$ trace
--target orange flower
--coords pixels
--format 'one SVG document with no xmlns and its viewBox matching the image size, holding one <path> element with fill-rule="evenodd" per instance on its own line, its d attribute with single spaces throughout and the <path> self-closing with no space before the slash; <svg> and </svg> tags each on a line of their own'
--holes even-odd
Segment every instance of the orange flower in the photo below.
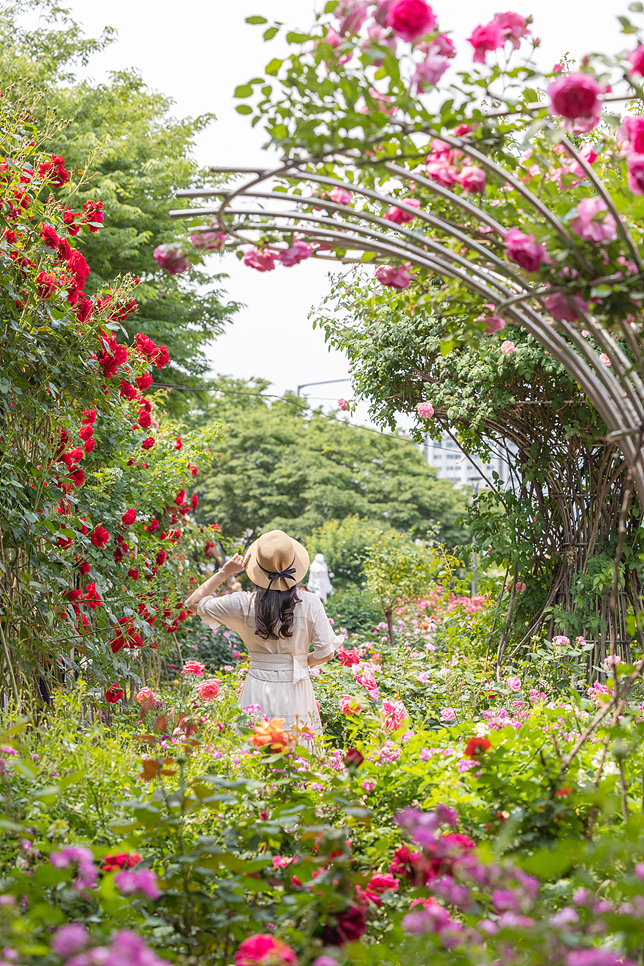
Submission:
<svg viewBox="0 0 644 966">
<path fill-rule="evenodd" d="M 292 739 L 291 734 L 283 729 L 284 718 L 279 719 L 274 718 L 269 721 L 264 721 L 253 727 L 254 735 L 251 741 L 258 747 L 268 747 L 274 751 L 284 750 L 291 745 Z"/>
<path fill-rule="evenodd" d="M 555 797 L 566 797 L 573 793 L 573 789 L 567 786 L 563 786 L 562 788 L 558 789 L 555 793 Z"/>
<path fill-rule="evenodd" d="M 475 759 L 481 757 L 492 746 L 490 740 L 484 737 L 474 737 L 469 739 L 465 746 L 464 753 L 466 758 Z"/>
</svg>

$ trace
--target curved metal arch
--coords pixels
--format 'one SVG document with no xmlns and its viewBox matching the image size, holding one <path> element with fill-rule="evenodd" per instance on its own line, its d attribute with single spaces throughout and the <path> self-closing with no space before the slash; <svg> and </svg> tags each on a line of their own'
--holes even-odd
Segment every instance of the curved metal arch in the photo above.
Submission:
<svg viewBox="0 0 644 966">
<path fill-rule="evenodd" d="M 503 314 L 532 334 L 568 371 L 598 410 L 633 473 L 640 500 L 644 505 L 644 385 L 638 371 L 608 332 L 588 314 L 579 311 L 580 325 L 557 321 L 557 332 L 543 303 L 544 289 L 539 290 L 490 249 L 426 205 L 420 212 L 401 198 L 329 176 L 318 170 L 303 170 L 328 163 L 334 152 L 328 151 L 323 158 L 307 158 L 252 172 L 255 176 L 225 190 L 180 191 L 178 197 L 222 197 L 218 206 L 171 211 L 172 217 L 192 219 L 212 214 L 220 228 L 239 244 L 254 243 L 244 232 L 291 236 L 295 233 L 318 242 L 327 242 L 346 251 L 366 251 L 378 257 L 406 261 L 419 268 L 460 283 L 492 305 L 502 306 Z M 332 201 L 270 188 L 257 190 L 273 179 L 346 188 L 383 207 L 394 206 L 408 212 L 433 230 L 453 239 L 470 257 L 416 231 L 392 223 L 373 211 L 361 210 Z M 435 136 L 475 159 L 482 166 L 513 187 L 568 247 L 589 280 L 594 281 L 594 270 L 565 227 L 527 187 L 466 141 L 441 134 Z M 393 159 L 383 159 L 382 169 L 402 181 L 409 180 L 488 227 L 497 236 L 503 237 L 506 231 L 496 219 L 461 196 L 417 173 L 399 167 Z M 625 319 L 616 320 L 636 361 L 643 358 L 636 336 Z M 604 365 L 579 328 L 588 329 L 611 361 L 610 369 Z M 236 206 L 236 200 L 278 202 L 279 210 Z M 623 225 L 622 237 L 640 270 L 642 261 L 630 236 Z M 607 190 L 590 168 L 592 184 L 603 198 Z M 569 152 L 585 171 L 588 167 L 572 146 Z M 211 224 L 194 226 L 191 231 L 213 231 Z M 283 210 L 284 201 L 296 206 L 293 211 Z M 302 210 L 314 206 L 326 214 Z"/>
</svg>

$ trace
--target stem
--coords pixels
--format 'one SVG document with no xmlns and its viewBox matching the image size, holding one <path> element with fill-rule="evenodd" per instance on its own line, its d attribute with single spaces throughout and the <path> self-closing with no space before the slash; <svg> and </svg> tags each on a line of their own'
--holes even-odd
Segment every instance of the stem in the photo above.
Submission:
<svg viewBox="0 0 644 966">
<path fill-rule="evenodd" d="M 20 697 L 10 652 L 8 646 L 2 623 L 0 619 L 0 635 L 2 638 L 3 648 L 7 665 L 16 707 L 17 709 L 20 704 Z"/>
</svg>

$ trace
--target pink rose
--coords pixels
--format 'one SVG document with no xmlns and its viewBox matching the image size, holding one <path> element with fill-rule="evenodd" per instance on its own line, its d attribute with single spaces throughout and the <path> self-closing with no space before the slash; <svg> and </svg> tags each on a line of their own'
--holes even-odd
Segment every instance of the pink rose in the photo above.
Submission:
<svg viewBox="0 0 644 966">
<path fill-rule="evenodd" d="M 418 94 L 423 93 L 427 86 L 435 86 L 440 80 L 442 76 L 449 67 L 449 62 L 446 57 L 430 49 L 423 61 L 417 65 L 412 81 Z"/>
<path fill-rule="evenodd" d="M 352 193 L 348 190 L 344 188 L 336 186 L 329 193 L 330 200 L 336 204 L 343 205 L 348 205 L 352 199 Z"/>
<path fill-rule="evenodd" d="M 203 701 L 212 701 L 220 694 L 220 682 L 216 679 L 207 679 L 198 684 L 195 689 L 199 697 Z"/>
<path fill-rule="evenodd" d="M 443 722 L 450 722 L 455 720 L 456 716 L 455 710 L 453 708 L 449 707 L 441 710 L 440 719 Z"/>
<path fill-rule="evenodd" d="M 617 227 L 614 217 L 610 214 L 605 214 L 600 218 L 596 217 L 603 212 L 607 212 L 607 203 L 600 197 L 582 199 L 577 206 L 578 215 L 571 223 L 572 230 L 585 240 L 596 243 L 606 242 L 615 240 L 617 236 Z"/>
<path fill-rule="evenodd" d="M 205 666 L 198 661 L 190 660 L 185 662 L 181 672 L 183 676 L 190 674 L 196 676 L 203 676 Z"/>
<path fill-rule="evenodd" d="M 485 303 L 485 307 L 492 313 L 488 315 L 483 314 L 476 319 L 476 321 L 483 321 L 486 326 L 486 335 L 490 335 L 502 330 L 506 324 L 505 320 L 493 312 L 495 307 L 493 304 Z"/>
<path fill-rule="evenodd" d="M 584 312 L 588 311 L 589 305 L 578 295 L 566 295 L 562 293 L 554 293 L 545 299 L 545 303 L 548 310 L 554 319 L 562 321 L 574 321 L 580 318 L 577 308 Z"/>
<path fill-rule="evenodd" d="M 600 86 L 590 74 L 575 72 L 562 75 L 548 87 L 547 92 L 551 101 L 551 113 L 570 119 L 574 119 L 599 115 L 601 111 L 601 105 L 597 96 L 602 92 Z"/>
<path fill-rule="evenodd" d="M 374 673 L 371 669 L 366 669 L 360 674 L 356 676 L 356 681 L 368 690 L 373 690 L 377 689 L 377 684 Z"/>
<path fill-rule="evenodd" d="M 528 24 L 532 18 L 525 18 L 518 14 L 511 12 L 495 14 L 493 21 L 501 27 L 504 33 L 504 40 L 510 40 L 516 50 L 520 45 L 520 41 L 529 34 Z"/>
<path fill-rule="evenodd" d="M 534 236 L 525 234 L 517 229 L 510 229 L 506 235 L 506 248 L 509 258 L 515 262 L 527 272 L 537 272 L 541 263 L 547 261 L 547 253 L 545 248 L 537 242 Z"/>
<path fill-rule="evenodd" d="M 146 711 L 156 706 L 158 702 L 158 699 L 148 686 L 140 689 L 136 696 L 136 699 L 140 706 L 142 711 Z"/>
<path fill-rule="evenodd" d="M 159 266 L 167 271 L 171 274 L 177 274 L 185 272 L 189 269 L 190 265 L 189 261 L 183 254 L 181 250 L 170 244 L 167 244 L 156 247 L 153 254 L 155 260 Z"/>
<path fill-rule="evenodd" d="M 270 251 L 253 246 L 245 252 L 243 259 L 244 264 L 255 269 L 260 272 L 264 272 L 274 270 L 275 266 L 275 255 Z"/>
<path fill-rule="evenodd" d="M 644 117 L 640 116 L 628 116 L 623 119 L 621 127 L 617 130 L 617 136 L 620 141 L 625 147 L 629 148 L 631 153 L 636 154 L 640 154 L 644 153 Z"/>
<path fill-rule="evenodd" d="M 458 177 L 458 169 L 454 166 L 448 164 L 446 160 L 432 161 L 426 161 L 426 172 L 428 177 L 443 187 L 450 189 L 456 184 Z"/>
<path fill-rule="evenodd" d="M 349 695 L 343 695 L 339 700 L 338 706 L 341 713 L 350 715 L 358 713 L 363 709 L 358 699 Z"/>
<path fill-rule="evenodd" d="M 501 345 L 500 349 L 502 353 L 507 355 L 512 354 L 515 350 L 515 344 L 509 340 L 505 340 Z"/>
<path fill-rule="evenodd" d="M 338 406 L 341 411 L 346 412 L 348 408 L 348 403 L 344 398 L 340 398 L 339 400 L 338 398 Z"/>
<path fill-rule="evenodd" d="M 485 187 L 486 181 L 486 175 L 483 170 L 475 166 L 464 166 L 461 170 L 458 178 L 458 182 L 466 194 L 481 193 Z"/>
<path fill-rule="evenodd" d="M 402 726 L 405 720 L 409 719 L 409 714 L 403 702 L 401 701 L 393 701 L 385 699 L 382 705 L 382 713 L 384 717 L 383 723 L 385 728 L 388 730 L 398 731 Z"/>
<path fill-rule="evenodd" d="M 312 250 L 311 246 L 300 239 L 294 239 L 292 246 L 285 250 L 280 251 L 277 256 L 278 260 L 286 267 L 291 267 L 310 257 Z"/>
<path fill-rule="evenodd" d="M 227 235 L 223 232 L 217 231 L 207 231 L 200 233 L 194 233 L 190 235 L 190 239 L 195 249 L 207 251 L 221 251 L 225 244 Z"/>
<path fill-rule="evenodd" d="M 508 687 L 515 693 L 521 690 L 522 684 L 521 680 L 517 677 L 509 677 L 507 681 Z"/>
<path fill-rule="evenodd" d="M 633 154 L 628 157 L 628 175 L 627 179 L 630 190 L 635 194 L 640 195 L 644 194 L 644 153 L 642 154 Z"/>
<path fill-rule="evenodd" d="M 417 412 L 420 417 L 424 419 L 428 419 L 433 417 L 434 413 L 434 408 L 431 402 L 422 402 L 417 405 Z"/>
<path fill-rule="evenodd" d="M 447 58 L 453 58 L 457 52 L 451 39 L 445 34 L 440 34 L 433 38 L 428 47 L 428 52 L 435 53 Z"/>
<path fill-rule="evenodd" d="M 627 58 L 631 65 L 631 73 L 644 76 L 644 46 L 641 46 L 630 52 Z"/>
<path fill-rule="evenodd" d="M 376 269 L 375 276 L 382 285 L 400 290 L 408 288 L 411 283 L 411 278 L 407 270 L 410 266 L 410 262 L 403 265 L 381 265 Z"/>
<path fill-rule="evenodd" d="M 296 954 L 290 946 L 270 934 L 257 934 L 242 941 L 235 953 L 235 966 L 298 966 L 298 960 Z"/>
<path fill-rule="evenodd" d="M 609 367 L 613 364 L 612 363 L 610 359 L 606 353 L 602 353 L 599 358 L 603 365 Z"/>
<path fill-rule="evenodd" d="M 486 53 L 497 49 L 503 46 L 505 38 L 505 30 L 500 24 L 493 20 L 486 25 L 477 26 L 467 40 L 471 43 L 474 48 L 474 63 L 480 63 L 484 64 L 486 61 Z"/>
<path fill-rule="evenodd" d="M 359 32 L 367 15 L 367 8 L 364 0 L 356 0 L 356 2 L 344 3 L 342 6 L 342 18 L 340 22 L 339 29 L 339 34 L 355 34 Z"/>
<path fill-rule="evenodd" d="M 386 25 L 390 27 L 396 35 L 408 42 L 412 42 L 435 27 L 436 23 L 436 18 L 432 9 L 424 0 L 395 0 L 387 9 Z"/>
<path fill-rule="evenodd" d="M 413 221 L 415 216 L 404 210 L 394 206 L 392 206 L 385 213 L 384 218 L 396 224 L 401 224 Z M 414 198 L 403 198 L 402 201 L 409 206 L 420 210 L 420 201 Z"/>
</svg>

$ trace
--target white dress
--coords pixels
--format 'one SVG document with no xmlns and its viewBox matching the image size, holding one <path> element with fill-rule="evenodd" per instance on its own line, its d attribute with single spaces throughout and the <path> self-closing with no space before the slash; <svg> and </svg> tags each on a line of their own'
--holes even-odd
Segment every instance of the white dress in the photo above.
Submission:
<svg viewBox="0 0 644 966">
<path fill-rule="evenodd" d="M 238 703 L 241 708 L 257 704 L 268 718 L 284 718 L 284 728 L 288 730 L 307 727 L 315 733 L 321 733 L 322 728 L 309 673 L 308 660 L 311 644 L 315 658 L 327 658 L 344 642 L 344 638 L 335 634 L 320 599 L 312 593 L 298 589 L 299 602 L 295 605 L 292 637 L 266 641 L 255 635 L 254 592 L 242 591 L 227 595 L 206 597 L 199 602 L 197 612 L 203 621 L 214 629 L 223 624 L 239 635 L 249 651 L 251 663 Z"/>
</svg>

